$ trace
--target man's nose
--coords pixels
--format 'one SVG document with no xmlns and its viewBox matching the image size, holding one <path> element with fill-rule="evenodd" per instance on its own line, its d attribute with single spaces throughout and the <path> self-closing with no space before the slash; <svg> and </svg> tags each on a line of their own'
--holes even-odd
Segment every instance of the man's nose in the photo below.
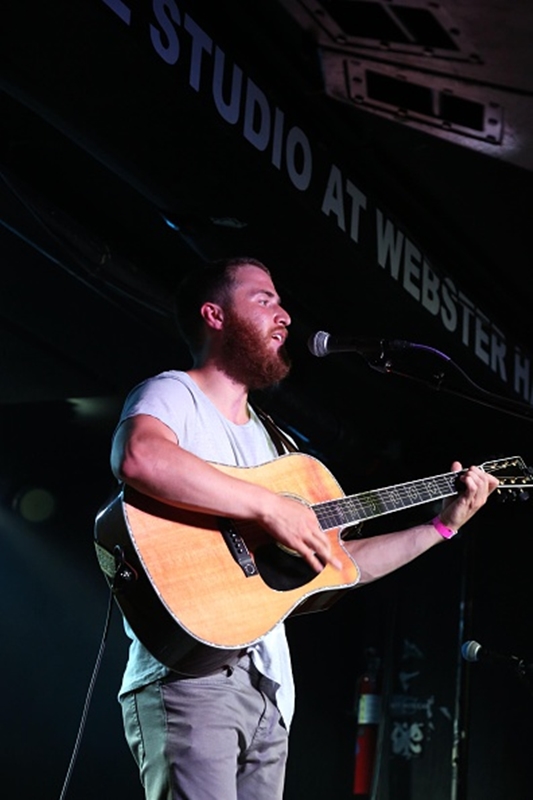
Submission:
<svg viewBox="0 0 533 800">
<path fill-rule="evenodd" d="M 289 314 L 283 307 L 279 306 L 277 312 L 276 310 L 275 319 L 276 323 L 282 325 L 286 327 L 291 324 L 291 318 Z"/>
</svg>

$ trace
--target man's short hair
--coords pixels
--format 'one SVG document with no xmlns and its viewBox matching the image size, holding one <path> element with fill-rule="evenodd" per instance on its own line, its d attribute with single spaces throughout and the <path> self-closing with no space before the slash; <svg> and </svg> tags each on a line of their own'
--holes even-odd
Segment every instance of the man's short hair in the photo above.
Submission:
<svg viewBox="0 0 533 800">
<path fill-rule="evenodd" d="M 231 291 L 235 281 L 235 273 L 239 267 L 250 265 L 258 267 L 270 275 L 268 268 L 261 262 L 255 258 L 243 256 L 218 260 L 210 263 L 197 270 L 193 270 L 186 275 L 177 288 L 175 299 L 176 318 L 180 333 L 187 344 L 192 354 L 198 353 L 202 346 L 205 328 L 203 319 L 200 313 L 201 306 L 208 301 L 216 303 L 224 307 L 231 300 Z"/>
</svg>

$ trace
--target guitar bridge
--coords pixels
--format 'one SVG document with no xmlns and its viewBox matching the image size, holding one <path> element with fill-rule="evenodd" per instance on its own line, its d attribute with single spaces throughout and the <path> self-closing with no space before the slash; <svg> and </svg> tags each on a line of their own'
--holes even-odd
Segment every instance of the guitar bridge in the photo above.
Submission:
<svg viewBox="0 0 533 800">
<path fill-rule="evenodd" d="M 220 531 L 233 558 L 241 568 L 246 578 L 257 575 L 258 571 L 254 561 L 242 536 L 239 534 L 231 520 L 227 518 L 219 518 Z"/>
</svg>

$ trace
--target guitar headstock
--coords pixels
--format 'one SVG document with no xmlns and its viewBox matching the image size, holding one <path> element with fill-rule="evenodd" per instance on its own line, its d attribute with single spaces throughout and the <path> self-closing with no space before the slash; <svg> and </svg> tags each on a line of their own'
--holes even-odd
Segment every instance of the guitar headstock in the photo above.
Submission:
<svg viewBox="0 0 533 800">
<path fill-rule="evenodd" d="M 480 468 L 486 472 L 495 475 L 500 483 L 495 493 L 502 499 L 516 499 L 525 500 L 529 499 L 529 489 L 533 488 L 533 468 L 526 465 L 521 456 L 513 456 L 494 460 L 483 463 Z"/>
</svg>

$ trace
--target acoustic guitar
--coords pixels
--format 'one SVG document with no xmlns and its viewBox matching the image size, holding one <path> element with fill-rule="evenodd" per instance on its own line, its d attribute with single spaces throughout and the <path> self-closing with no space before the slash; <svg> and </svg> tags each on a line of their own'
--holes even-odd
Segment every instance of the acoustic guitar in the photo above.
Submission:
<svg viewBox="0 0 533 800">
<path fill-rule="evenodd" d="M 328 565 L 317 575 L 301 557 L 276 543 L 258 524 L 191 512 L 165 505 L 122 485 L 96 518 L 95 539 L 98 561 L 132 630 L 153 656 L 173 670 L 196 675 L 236 659 L 240 652 L 255 642 L 290 615 L 324 609 L 359 581 L 359 569 L 342 542 L 354 535 L 353 526 L 368 519 L 453 496 L 461 490 L 456 471 L 346 497 L 330 471 L 314 457 L 294 452 L 257 467 L 245 468 L 214 465 L 225 473 L 263 486 L 310 505 L 322 529 L 328 533 L 332 552 L 341 564 L 340 570 Z M 500 490 L 526 491 L 532 484 L 529 469 L 519 456 L 484 463 L 480 468 L 500 478 Z"/>
</svg>

